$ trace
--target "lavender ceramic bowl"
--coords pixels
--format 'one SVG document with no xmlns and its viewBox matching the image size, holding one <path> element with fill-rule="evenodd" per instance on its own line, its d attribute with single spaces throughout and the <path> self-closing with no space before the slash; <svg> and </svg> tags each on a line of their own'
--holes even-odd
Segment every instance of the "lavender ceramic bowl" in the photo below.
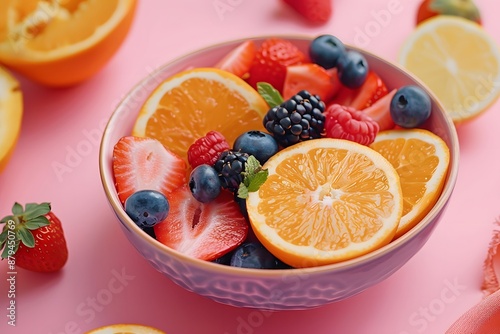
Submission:
<svg viewBox="0 0 500 334">
<path fill-rule="evenodd" d="M 115 144 L 122 136 L 129 135 L 140 108 L 149 95 L 161 81 L 185 68 L 211 66 L 230 50 L 243 41 L 235 40 L 196 51 L 164 65 L 135 86 L 119 105 L 111 117 L 103 135 L 100 151 L 100 172 L 105 193 L 123 231 L 131 243 L 152 266 L 174 282 L 188 290 L 207 297 L 221 303 L 242 307 L 275 310 L 294 310 L 311 308 L 342 300 L 357 294 L 389 277 L 419 251 L 429 238 L 444 212 L 456 182 L 458 169 L 458 140 L 454 125 L 444 112 L 443 108 L 424 85 L 401 68 L 370 53 L 357 49 L 365 55 L 371 68 L 377 72 L 387 84 L 389 89 L 396 88 L 408 84 L 419 85 L 432 96 L 432 115 L 424 126 L 444 139 L 451 151 L 451 159 L 446 182 L 441 195 L 436 204 L 417 226 L 393 242 L 378 250 L 355 259 L 336 264 L 304 269 L 268 270 L 258 270 L 235 268 L 190 258 L 161 244 L 138 228 L 128 217 L 122 207 L 114 188 L 112 169 L 112 151 Z M 312 37 L 278 36 L 290 40 L 305 52 Z M 267 36 L 252 38 L 261 43 Z"/>
</svg>

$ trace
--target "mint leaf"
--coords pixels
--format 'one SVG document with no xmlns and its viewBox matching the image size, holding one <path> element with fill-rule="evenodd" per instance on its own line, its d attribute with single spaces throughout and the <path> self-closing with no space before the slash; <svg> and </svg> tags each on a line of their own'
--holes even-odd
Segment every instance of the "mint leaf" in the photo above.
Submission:
<svg viewBox="0 0 500 334">
<path fill-rule="evenodd" d="M 260 162 L 252 155 L 250 155 L 247 160 L 245 164 L 245 173 L 248 175 L 253 175 L 257 173 L 261 168 Z"/>
<path fill-rule="evenodd" d="M 264 184 L 267 179 L 268 175 L 268 170 L 266 169 L 260 171 L 251 178 L 249 182 L 248 188 L 248 192 L 253 192 L 258 191 L 259 188 Z"/>
<path fill-rule="evenodd" d="M 247 198 L 249 192 L 253 192 L 257 191 L 260 187 L 266 180 L 268 176 L 268 171 L 263 169 L 259 161 L 252 155 L 250 155 L 247 160 L 245 164 L 245 172 L 243 172 L 243 182 L 240 183 L 238 191 L 238 198 Z"/>
<path fill-rule="evenodd" d="M 239 196 L 237 197 L 244 199 L 248 198 L 248 190 L 247 186 L 243 183 L 240 183 L 237 195 Z"/>
<path fill-rule="evenodd" d="M 273 86 L 268 83 L 264 82 L 258 82 L 257 85 L 257 91 L 268 104 L 270 108 L 272 108 L 279 105 L 283 102 L 283 98 L 279 92 L 279 91 L 274 88 Z"/>
</svg>

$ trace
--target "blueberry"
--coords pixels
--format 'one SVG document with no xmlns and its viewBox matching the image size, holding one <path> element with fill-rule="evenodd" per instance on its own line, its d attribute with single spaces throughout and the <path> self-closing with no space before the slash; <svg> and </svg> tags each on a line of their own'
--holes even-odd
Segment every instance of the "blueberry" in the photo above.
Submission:
<svg viewBox="0 0 500 334">
<path fill-rule="evenodd" d="M 245 218 L 249 221 L 249 217 L 248 215 L 246 203 L 246 199 L 238 197 L 238 193 L 236 191 L 234 194 L 234 199 L 235 201 L 238 205 L 241 212 Z"/>
<path fill-rule="evenodd" d="M 409 86 L 404 86 L 397 90 L 390 103 L 390 114 L 395 124 L 405 128 L 413 128 L 418 126 L 425 122 L 429 117 L 431 113 L 431 100 L 428 94 L 419 87 L 418 86 L 408 85 Z"/>
<path fill-rule="evenodd" d="M 217 171 L 211 166 L 206 164 L 202 164 L 194 168 L 191 172 L 189 182 L 189 186 L 192 194 L 195 199 L 203 203 L 207 203 L 215 199 L 220 193 L 221 189 L 221 185 L 219 177 Z"/>
<path fill-rule="evenodd" d="M 325 34 L 317 37 L 310 43 L 309 48 L 309 56 L 312 61 L 326 69 L 328 69 L 336 67 L 338 60 L 346 51 L 344 44 L 336 37 L 331 35 Z"/>
<path fill-rule="evenodd" d="M 345 86 L 352 89 L 359 88 L 365 81 L 367 77 L 369 69 L 368 63 L 365 57 L 360 53 L 353 50 L 349 50 L 345 54 L 339 58 L 337 66 L 338 70 L 338 76 L 341 83 Z"/>
<path fill-rule="evenodd" d="M 233 252 L 229 252 L 227 253 L 212 261 L 212 262 L 224 265 L 230 265 L 231 257 L 232 259 Z"/>
<path fill-rule="evenodd" d="M 167 198 L 160 192 L 153 190 L 141 190 L 134 193 L 126 199 L 124 206 L 127 214 L 139 227 L 144 229 L 155 226 L 158 223 L 162 221 L 167 217 L 169 210 L 169 203 Z"/>
<path fill-rule="evenodd" d="M 247 242 L 239 246 L 234 252 L 231 259 L 230 264 L 231 266 L 244 268 L 265 269 L 275 269 L 279 268 L 280 264 L 279 260 L 267 250 L 264 246 L 259 243 L 255 242 Z"/>
<path fill-rule="evenodd" d="M 235 140 L 233 150 L 243 152 L 254 156 L 262 165 L 272 156 L 278 152 L 278 144 L 274 138 L 274 137 L 267 133 L 260 131 L 255 130 L 253 131 L 248 131 L 242 134 Z"/>
</svg>

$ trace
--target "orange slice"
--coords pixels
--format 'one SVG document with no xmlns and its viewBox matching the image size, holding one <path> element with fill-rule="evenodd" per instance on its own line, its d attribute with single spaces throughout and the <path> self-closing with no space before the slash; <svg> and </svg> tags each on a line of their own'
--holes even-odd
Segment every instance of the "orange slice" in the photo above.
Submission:
<svg viewBox="0 0 500 334">
<path fill-rule="evenodd" d="M 0 5 L 0 62 L 33 80 L 51 86 L 65 86 L 78 83 L 88 78 L 98 71 L 111 57 L 117 50 L 127 35 L 135 12 L 136 0 L 109 0 L 103 1 L 81 0 L 48 1 L 38 0 L 1 0 Z"/>
<path fill-rule="evenodd" d="M 378 153 L 368 147 L 346 140 L 325 138 L 306 141 L 286 148 L 269 159 L 262 167 L 268 169 L 270 176 L 257 192 L 251 192 L 247 200 L 247 208 L 253 229 L 257 237 L 269 251 L 284 262 L 294 267 L 309 267 L 330 264 L 354 258 L 377 249 L 390 242 L 393 238 L 401 217 L 403 204 L 402 195 L 398 174 L 392 165 Z"/>
<path fill-rule="evenodd" d="M 473 118 L 479 115 L 495 102 L 500 95 L 500 50 L 495 41 L 479 24 L 460 17 L 440 15 L 422 22 L 407 38 L 400 51 L 399 61 L 403 66 L 422 80 L 434 93 L 444 106 L 447 113 L 456 124 Z"/>
<path fill-rule="evenodd" d="M 371 147 L 385 157 L 392 163 L 399 175 L 404 199 L 403 214 L 395 238 L 399 237 L 413 227 L 429 212 L 440 196 L 446 178 L 450 157 L 448 146 L 441 138 L 429 131 L 421 129 L 411 129 L 407 130 L 391 130 L 380 132 Z"/>
<path fill-rule="evenodd" d="M 262 120 L 268 109 L 268 105 L 258 93 L 242 79 L 228 72 L 213 68 L 197 68 L 179 73 L 165 80 L 149 97 L 142 108 L 134 126 L 132 134 L 138 136 L 155 138 L 164 144 L 167 148 L 180 156 L 186 161 L 188 148 L 195 140 L 203 136 L 208 132 L 214 130 L 222 133 L 231 146 L 236 138 L 245 131 L 252 130 L 264 130 Z"/>
<path fill-rule="evenodd" d="M 133 324 L 115 324 L 113 325 L 105 326 L 86 332 L 86 334 L 165 334 L 165 332 L 152 327 L 148 326 Z"/>
<path fill-rule="evenodd" d="M 23 110 L 23 99 L 21 90 L 18 81 L 0 66 L 0 172 L 3 170 L 8 162 L 17 142 L 20 133 Z"/>
</svg>

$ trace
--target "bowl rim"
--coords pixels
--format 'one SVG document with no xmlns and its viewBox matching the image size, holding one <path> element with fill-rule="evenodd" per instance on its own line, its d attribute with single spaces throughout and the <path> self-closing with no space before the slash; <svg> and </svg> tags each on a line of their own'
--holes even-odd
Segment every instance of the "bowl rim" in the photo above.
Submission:
<svg viewBox="0 0 500 334">
<path fill-rule="evenodd" d="M 376 250 L 349 260 L 321 266 L 302 268 L 278 269 L 255 269 L 232 267 L 190 257 L 166 246 L 150 236 L 136 225 L 126 214 L 120 201 L 112 195 L 116 191 L 113 180 L 107 180 L 105 169 L 110 167 L 111 163 L 107 160 L 110 153 L 106 149 L 109 145 L 110 134 L 120 119 L 120 110 L 124 109 L 136 90 L 141 88 L 158 73 L 182 61 L 187 57 L 192 57 L 222 47 L 243 42 L 249 40 L 263 40 L 269 38 L 282 38 L 290 40 L 312 40 L 319 35 L 297 34 L 273 34 L 271 35 L 258 35 L 233 39 L 213 44 L 193 50 L 164 63 L 134 85 L 115 108 L 108 120 L 101 139 L 99 155 L 99 167 L 101 181 L 107 198 L 115 214 L 122 225 L 131 232 L 136 234 L 139 238 L 157 251 L 163 253 L 191 266 L 195 266 L 209 272 L 235 276 L 279 278 L 287 274 L 294 273 L 298 275 L 323 274 L 348 270 L 374 261 L 379 258 L 392 252 L 416 237 L 441 214 L 451 197 L 458 177 L 459 143 L 456 127 L 450 117 L 444 111 L 444 107 L 432 92 L 421 80 L 398 64 L 383 58 L 369 51 L 350 44 L 345 44 L 347 48 L 366 54 L 380 62 L 402 72 L 412 80 L 418 83 L 429 95 L 438 108 L 443 111 L 443 116 L 449 130 L 452 155 L 447 173 L 445 185 L 435 205 L 419 223 L 400 237 L 386 245 Z"/>
</svg>

